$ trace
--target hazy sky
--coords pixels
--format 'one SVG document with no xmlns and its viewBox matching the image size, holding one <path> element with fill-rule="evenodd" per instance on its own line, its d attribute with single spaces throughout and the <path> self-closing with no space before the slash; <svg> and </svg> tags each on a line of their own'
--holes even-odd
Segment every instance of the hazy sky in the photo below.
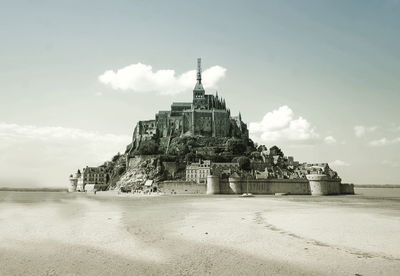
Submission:
<svg viewBox="0 0 400 276">
<path fill-rule="evenodd" d="M 195 82 L 194 71 L 197 57 L 203 58 L 204 80 L 210 93 L 217 92 L 225 98 L 234 115 L 241 111 L 243 120 L 249 124 L 252 139 L 269 146 L 277 145 L 300 161 L 327 162 L 338 171 L 344 182 L 365 183 L 400 183 L 400 110 L 400 1 L 135 1 L 16 1 L 0 1 L 0 186 L 66 186 L 69 173 L 87 165 L 98 165 L 119 151 L 123 152 L 129 141 L 137 120 L 152 119 L 158 110 L 168 110 L 172 101 L 190 101 Z"/>
</svg>

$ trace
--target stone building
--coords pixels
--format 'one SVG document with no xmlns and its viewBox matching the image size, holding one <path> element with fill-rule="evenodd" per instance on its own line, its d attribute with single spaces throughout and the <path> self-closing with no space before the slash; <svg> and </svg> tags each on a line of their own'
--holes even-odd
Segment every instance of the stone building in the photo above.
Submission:
<svg viewBox="0 0 400 276">
<path fill-rule="evenodd" d="M 211 163 L 208 159 L 204 161 L 200 160 L 198 161 L 200 162 L 192 163 L 186 167 L 186 181 L 189 181 L 194 182 L 198 184 L 206 184 L 208 174 L 209 175 L 210 175 L 211 169 Z"/>
<path fill-rule="evenodd" d="M 205 184 L 207 179 L 208 175 L 215 175 L 222 178 L 227 178 L 240 169 L 238 163 L 232 162 L 212 162 L 209 160 L 200 161 L 202 160 L 198 161 L 200 162 L 192 163 L 186 166 L 186 181 L 196 182 L 198 184 Z"/>
<path fill-rule="evenodd" d="M 80 176 L 77 180 L 77 186 L 76 191 L 80 192 L 84 192 L 85 191 L 85 187 L 84 182 L 82 176 Z"/>
<path fill-rule="evenodd" d="M 108 186 L 108 176 L 106 171 L 104 167 L 100 166 L 101 167 L 88 167 L 88 166 L 82 170 L 82 183 L 83 189 L 84 191 L 99 190 L 106 190 Z"/>
<path fill-rule="evenodd" d="M 134 129 L 131 150 L 138 148 L 141 142 L 147 140 L 154 138 L 166 139 L 179 136 L 194 136 L 225 137 L 229 137 L 248 138 L 248 132 L 247 125 L 241 121 L 241 116 L 231 117 L 230 111 L 226 106 L 225 100 L 216 95 L 212 95 L 206 94 L 202 83 L 201 70 L 201 59 L 198 59 L 197 77 L 197 81 L 193 90 L 193 95 L 192 102 L 173 102 L 169 111 L 159 111 L 155 116 L 154 120 L 139 121 Z"/>
</svg>

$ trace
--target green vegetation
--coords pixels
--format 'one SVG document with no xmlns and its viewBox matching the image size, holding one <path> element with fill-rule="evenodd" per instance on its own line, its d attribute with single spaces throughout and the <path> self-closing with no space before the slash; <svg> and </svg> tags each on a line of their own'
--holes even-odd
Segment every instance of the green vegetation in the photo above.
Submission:
<svg viewBox="0 0 400 276">
<path fill-rule="evenodd" d="M 169 139 L 165 137 L 161 138 L 142 141 L 137 149 L 131 150 L 132 144 L 128 146 L 124 155 L 118 154 L 102 166 L 106 166 L 109 177 L 110 188 L 116 187 L 118 180 L 121 186 L 132 189 L 136 189 L 143 184 L 143 179 L 151 179 L 156 181 L 171 180 L 184 180 L 186 174 L 185 170 L 187 164 L 204 160 L 208 160 L 215 162 L 238 163 L 239 167 L 238 173 L 243 176 L 251 177 L 253 168 L 252 160 L 259 164 L 263 162 L 269 163 L 271 167 L 269 172 L 278 177 L 287 178 L 294 173 L 294 167 L 287 167 L 287 159 L 281 149 L 277 146 L 273 146 L 268 150 L 266 146 L 262 145 L 259 146 L 250 139 L 243 139 L 231 137 L 182 136 Z M 131 160 L 130 168 L 127 171 L 126 164 L 127 159 Z"/>
<path fill-rule="evenodd" d="M 107 175 L 107 180 L 109 187 L 115 187 L 117 182 L 125 172 L 126 170 L 126 154 L 121 155 L 118 151 L 118 154 L 117 154 L 110 159 L 112 160 L 106 162 L 101 166 L 105 167 Z"/>
<path fill-rule="evenodd" d="M 243 140 L 235 138 L 230 138 L 226 143 L 226 148 L 228 152 L 230 152 L 235 155 L 239 155 L 243 154 L 246 150 L 247 148 L 247 144 Z"/>
<path fill-rule="evenodd" d="M 159 145 L 156 141 L 152 140 L 149 140 L 141 142 L 139 148 L 138 148 L 136 153 L 140 155 L 151 155 L 158 154 L 159 152 Z"/>
<path fill-rule="evenodd" d="M 250 171 L 251 169 L 251 163 L 249 158 L 245 156 L 244 156 L 237 158 L 237 163 L 239 164 L 239 168 L 244 171 Z"/>
<path fill-rule="evenodd" d="M 282 159 L 284 156 L 284 154 L 280 148 L 275 145 L 271 147 L 270 150 L 270 155 L 274 156 L 275 155 L 280 156 Z"/>
</svg>

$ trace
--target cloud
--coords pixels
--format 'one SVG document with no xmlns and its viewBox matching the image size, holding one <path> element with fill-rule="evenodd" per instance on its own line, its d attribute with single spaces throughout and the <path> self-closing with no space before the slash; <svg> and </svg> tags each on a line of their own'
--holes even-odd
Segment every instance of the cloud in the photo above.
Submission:
<svg viewBox="0 0 400 276">
<path fill-rule="evenodd" d="M 377 147 L 390 145 L 400 143 L 400 137 L 399 137 L 392 139 L 388 139 L 385 137 L 382 138 L 377 140 L 373 140 L 368 143 L 370 146 Z"/>
<path fill-rule="evenodd" d="M 333 144 L 337 143 L 337 140 L 332 136 L 328 136 L 324 138 L 324 142 L 327 144 Z"/>
<path fill-rule="evenodd" d="M 395 161 L 388 160 L 384 160 L 380 163 L 382 163 L 382 165 L 387 166 L 394 168 L 396 168 L 400 167 L 400 163 Z"/>
<path fill-rule="evenodd" d="M 22 125 L 6 123 L 0 123 L 0 139 L 8 139 L 17 140 L 22 139 L 29 140 L 56 141 L 60 142 L 63 141 L 96 142 L 97 143 L 108 143 L 112 142 L 115 143 L 126 142 L 127 136 L 122 136 L 111 134 L 103 134 L 96 132 L 84 131 L 86 130 L 72 128 L 43 126 L 42 127 L 31 125 Z"/>
<path fill-rule="evenodd" d="M 171 95 L 176 94 L 193 89 L 196 81 L 196 70 L 191 70 L 176 76 L 175 70 L 168 69 L 164 70 L 153 71 L 153 66 L 140 63 L 135 63 L 114 71 L 112 70 L 108 70 L 98 77 L 99 81 L 115 90 L 130 91 L 141 93 L 154 92 L 165 95 Z M 205 88 L 216 88 L 219 81 L 225 77 L 226 69 L 217 65 L 204 70 L 202 74 L 202 83 Z"/>
<path fill-rule="evenodd" d="M 360 125 L 358 125 L 354 127 L 354 132 L 356 137 L 362 137 L 368 133 L 374 132 L 377 128 L 376 126 L 370 126 L 368 127 Z"/>
<path fill-rule="evenodd" d="M 23 125 L 8 123 L 0 123 L 0 186 L 7 186 L 16 181 L 19 182 L 25 181 L 29 187 L 29 181 L 37 183 L 42 186 L 65 186 L 67 183 L 67 175 L 78 168 L 81 168 L 87 165 L 99 165 L 110 158 L 119 151 L 124 152 L 126 145 L 130 143 L 131 137 L 127 135 L 119 135 L 96 132 L 73 128 L 46 126 Z"/>
<path fill-rule="evenodd" d="M 285 105 L 265 114 L 260 122 L 251 122 L 249 126 L 249 132 L 254 135 L 259 136 L 261 140 L 266 142 L 285 141 L 289 141 L 301 143 L 308 143 L 313 141 L 319 139 L 319 135 L 307 120 L 300 116 L 300 117 L 295 118 L 294 114 L 291 108 Z"/>
<path fill-rule="evenodd" d="M 350 166 L 350 164 L 344 161 L 340 160 L 335 160 L 329 163 L 329 165 L 330 165 L 338 167 L 345 167 Z"/>
<path fill-rule="evenodd" d="M 391 123 L 390 130 L 389 128 L 390 132 L 399 132 L 400 130 L 400 125 L 392 124 Z"/>
</svg>

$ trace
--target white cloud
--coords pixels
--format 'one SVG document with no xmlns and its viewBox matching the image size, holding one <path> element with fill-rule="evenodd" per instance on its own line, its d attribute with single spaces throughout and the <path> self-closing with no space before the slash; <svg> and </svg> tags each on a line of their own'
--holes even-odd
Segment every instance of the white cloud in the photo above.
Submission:
<svg viewBox="0 0 400 276">
<path fill-rule="evenodd" d="M 373 132 L 378 128 L 375 126 L 370 126 L 368 127 L 360 125 L 358 125 L 354 127 L 354 132 L 356 137 L 361 137 L 367 134 L 368 133 Z"/>
<path fill-rule="evenodd" d="M 395 124 L 391 124 L 390 129 L 388 129 L 392 132 L 399 132 L 400 130 L 400 126 Z"/>
<path fill-rule="evenodd" d="M 395 161 L 388 160 L 384 160 L 380 163 L 382 163 L 382 165 L 387 166 L 394 168 L 396 168 L 400 167 L 400 163 Z"/>
<path fill-rule="evenodd" d="M 112 134 L 103 134 L 96 132 L 84 131 L 86 130 L 72 128 L 56 127 L 42 126 L 42 127 L 31 125 L 23 125 L 4 123 L 0 123 L 0 139 L 13 139 L 17 140 L 22 139 L 26 139 L 48 141 L 73 141 L 99 143 L 119 143 L 123 141 L 126 142 L 127 136 L 120 136 Z"/>
<path fill-rule="evenodd" d="M 345 167 L 350 166 L 350 164 L 344 161 L 340 160 L 335 160 L 331 162 L 330 161 L 329 165 L 339 167 Z"/>
<path fill-rule="evenodd" d="M 324 142 L 327 144 L 333 144 L 337 143 L 337 140 L 332 136 L 328 136 L 324 138 Z"/>
<path fill-rule="evenodd" d="M 368 145 L 376 147 L 389 145 L 400 143 L 400 137 L 399 137 L 392 139 L 388 139 L 385 137 L 382 138 L 377 140 L 370 141 Z"/>
<path fill-rule="evenodd" d="M 196 70 L 191 70 L 176 76 L 175 70 L 168 69 L 164 70 L 153 71 L 153 66 L 140 63 L 135 64 L 132 64 L 117 70 L 118 71 L 108 70 L 98 77 L 100 82 L 111 87 L 116 90 L 139 92 L 155 92 L 166 95 L 171 95 L 176 94 L 193 89 L 196 81 Z M 226 69 L 217 65 L 204 70 L 202 74 L 202 83 L 205 88 L 216 88 L 218 83 L 225 75 Z"/>
<path fill-rule="evenodd" d="M 319 135 L 307 120 L 301 117 L 295 118 L 292 109 L 285 105 L 265 114 L 263 118 L 260 122 L 251 122 L 249 126 L 249 132 L 254 135 L 259 135 L 261 140 L 266 142 L 285 141 L 289 141 L 307 143 L 311 141 L 319 139 Z"/>
<path fill-rule="evenodd" d="M 127 135 L 118 135 L 101 133 L 72 128 L 44 126 L 24 125 L 5 123 L 0 123 L 0 186 L 8 186 L 9 180 L 18 181 L 19 179 L 30 180 L 37 183 L 42 186 L 66 186 L 68 182 L 67 177 L 72 171 L 87 165 L 99 165 L 110 158 L 119 151 L 124 153 L 126 145 L 130 143 L 131 137 Z"/>
</svg>

